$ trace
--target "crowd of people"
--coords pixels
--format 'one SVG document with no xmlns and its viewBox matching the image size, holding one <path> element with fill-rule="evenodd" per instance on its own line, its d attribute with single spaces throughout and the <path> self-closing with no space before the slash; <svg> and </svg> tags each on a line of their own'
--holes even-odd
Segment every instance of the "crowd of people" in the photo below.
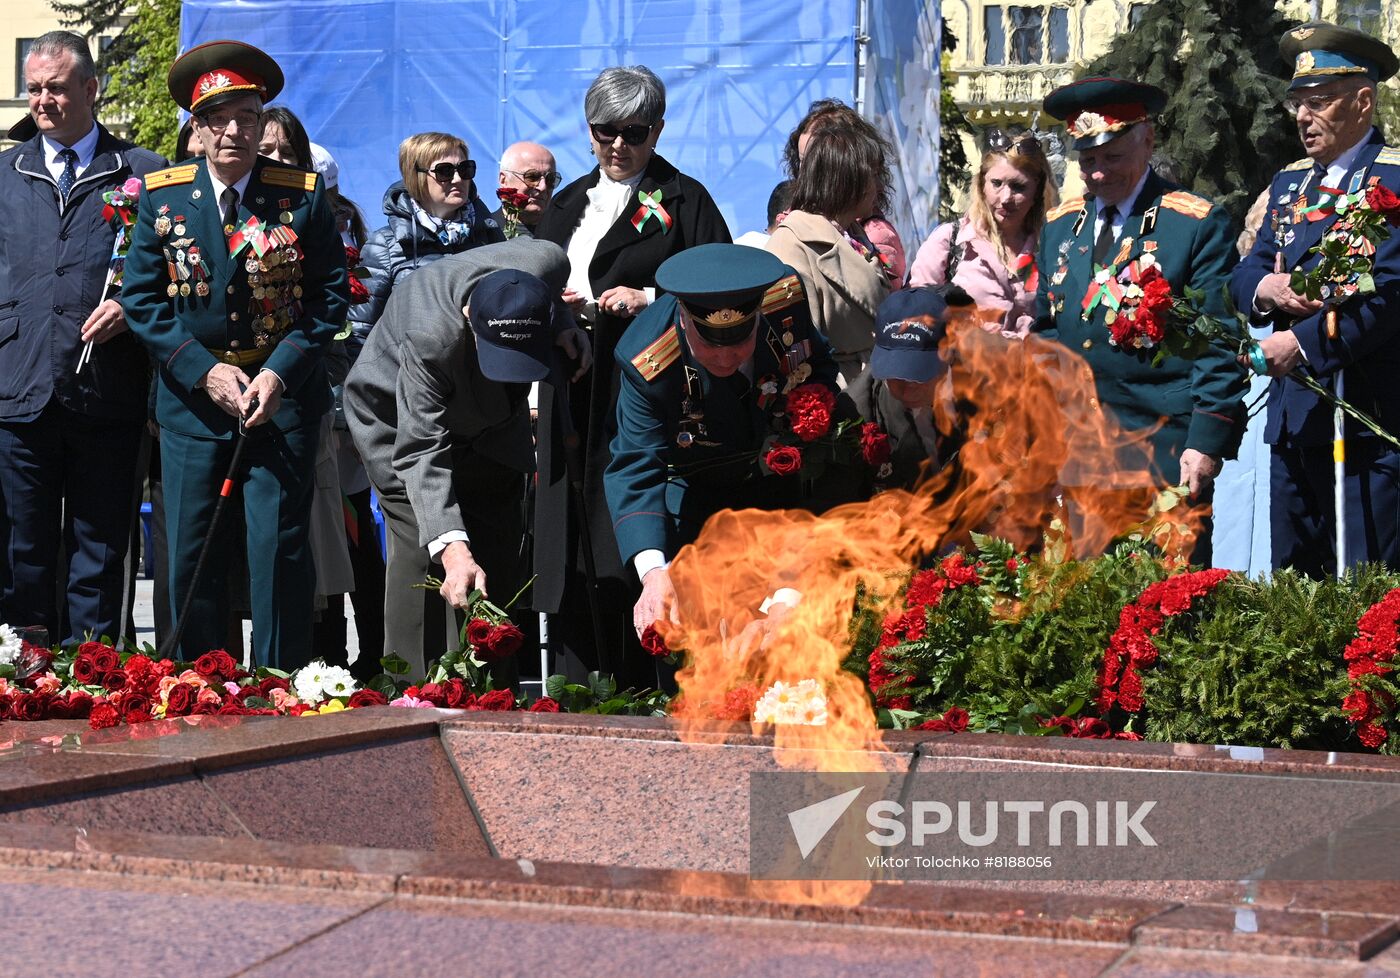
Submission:
<svg viewBox="0 0 1400 978">
<path fill-rule="evenodd" d="M 92 635 L 131 639 L 134 516 L 148 486 L 157 532 L 156 641 L 174 659 L 237 646 L 249 616 L 255 661 L 282 668 L 346 660 L 345 595 L 354 602 L 361 678 L 392 653 L 416 671 L 456 643 L 461 610 L 478 591 L 549 616 L 549 647 L 567 673 L 601 667 L 636 685 L 664 681 L 639 640 L 673 602 L 668 563 L 722 508 L 819 507 L 890 487 L 907 488 L 958 462 L 961 429 L 934 408 L 949 397 L 947 334 L 967 327 L 990 344 L 1057 343 L 1089 365 L 1096 406 L 1149 448 L 1137 478 L 1114 488 L 1133 504 L 1180 483 L 1201 506 L 1244 432 L 1248 369 L 1269 372 L 1274 564 L 1325 575 L 1339 560 L 1399 562 L 1400 453 L 1363 430 L 1348 431 L 1345 525 L 1334 516 L 1331 405 L 1295 378 L 1303 368 L 1396 431 L 1400 407 L 1386 370 L 1400 354 L 1392 310 L 1400 283 L 1400 239 L 1387 238 L 1368 256 L 1370 289 L 1312 299 L 1293 290 L 1289 273 L 1316 265 L 1315 247 L 1337 221 L 1337 197 L 1378 185 L 1400 191 L 1400 158 L 1373 125 L 1377 84 L 1397 72 L 1396 55 L 1370 36 L 1317 21 L 1286 34 L 1280 48 L 1296 70 L 1284 106 L 1295 118 L 1305 157 L 1274 177 L 1242 262 L 1227 213 L 1153 170 L 1163 91 L 1128 79 L 1088 78 L 1050 93 L 1043 110 L 1066 125 L 1086 192 L 1063 203 L 1037 132 L 991 134 L 963 215 L 937 228 L 910 261 L 891 220 L 891 145 L 867 119 L 837 100 L 817 101 L 789 137 L 763 230 L 732 236 L 709 190 L 657 152 L 666 124 L 666 87 L 647 67 L 608 67 L 591 82 L 581 108 L 596 167 L 564 187 L 550 149 L 528 140 L 505 149 L 492 184 L 461 137 L 436 131 L 409 135 L 377 216 L 339 194 L 339 166 L 283 105 L 281 67 L 261 50 L 230 40 L 193 47 L 169 68 L 170 97 L 188 114 L 173 162 L 115 137 L 95 119 L 98 76 L 85 40 L 62 31 L 37 39 L 24 62 L 32 129 L 0 162 L 0 621 L 44 629 L 56 644 Z M 779 395 L 810 399 L 835 416 L 871 422 L 884 444 L 872 477 L 824 495 L 773 454 L 772 406 Z M 1223 317 L 1225 295 L 1271 330 L 1252 357 L 1219 347 L 1168 356 L 1133 332 L 1135 297 L 1154 276 Z M 1058 482 L 1071 512 L 1080 486 L 1068 465 Z M 370 510 L 376 499 L 387 531 L 383 554 Z M 1191 557 L 1210 562 L 1207 531 Z"/>
</svg>

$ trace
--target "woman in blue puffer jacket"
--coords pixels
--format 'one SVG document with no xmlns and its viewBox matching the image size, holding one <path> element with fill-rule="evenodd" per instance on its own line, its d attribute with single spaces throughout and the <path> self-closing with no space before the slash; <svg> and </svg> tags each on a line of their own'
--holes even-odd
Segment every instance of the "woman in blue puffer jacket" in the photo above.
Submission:
<svg viewBox="0 0 1400 978">
<path fill-rule="evenodd" d="M 476 193 L 474 182 L 476 167 L 463 140 L 445 133 L 427 132 L 407 137 L 398 149 L 402 179 L 387 188 L 382 205 L 389 223 L 373 232 L 361 252 L 361 264 L 368 272 L 366 284 L 371 299 L 351 306 L 350 316 L 355 334 L 351 341 L 358 348 L 382 313 L 393 288 L 418 268 L 444 257 L 481 245 L 505 241 L 504 233 Z"/>
</svg>

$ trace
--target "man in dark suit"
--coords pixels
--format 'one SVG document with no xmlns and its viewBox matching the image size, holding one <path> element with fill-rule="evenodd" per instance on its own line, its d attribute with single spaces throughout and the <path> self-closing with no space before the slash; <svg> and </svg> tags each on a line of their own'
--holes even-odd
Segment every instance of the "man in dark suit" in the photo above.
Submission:
<svg viewBox="0 0 1400 978">
<path fill-rule="evenodd" d="M 0 622 L 44 627 L 53 641 L 81 640 L 85 635 L 127 637 L 123 610 L 131 530 L 140 496 L 137 468 L 146 410 L 148 372 L 145 353 L 130 332 L 108 277 L 120 215 L 104 216 L 105 195 L 165 164 L 161 157 L 115 137 L 93 118 L 98 82 L 87 42 L 61 30 L 36 39 L 24 63 L 32 135 L 0 156 L 0 538 L 5 541 L 5 559 L 0 568 Z M 65 606 L 57 607 L 59 557 L 69 555 Z M 87 343 L 94 344 L 86 365 L 77 368 Z"/>
<path fill-rule="evenodd" d="M 557 412 L 560 401 L 550 387 L 541 388 L 539 438 L 549 466 L 540 468 L 536 505 L 536 609 L 551 613 L 551 644 L 563 655 L 563 671 L 578 675 L 598 665 L 596 643 L 604 643 L 611 663 L 641 652 L 626 627 L 626 613 L 635 601 L 636 581 L 619 554 L 609 518 L 603 478 L 613 435 L 619 383 L 613 356 L 618 341 L 657 294 L 656 270 L 666 259 L 694 246 L 731 240 L 724 218 L 706 188 L 655 152 L 665 124 L 665 89 L 659 79 L 643 66 L 605 68 L 591 84 L 583 104 L 593 152 L 599 166 L 556 193 L 535 230 L 536 237 L 556 242 L 568 251 L 571 269 L 565 298 L 593 337 L 593 371 L 569 387 L 570 420 L 567 425 Z M 578 513 L 564 465 L 566 430 L 577 435 L 582 459 L 582 513 Z M 602 609 L 597 629 L 592 628 L 585 588 L 595 582 Z M 585 539 L 591 548 L 596 581 L 586 582 Z"/>
<path fill-rule="evenodd" d="M 713 244 L 690 249 L 666 262 L 657 273 L 658 284 L 667 292 L 648 308 L 615 349 L 616 365 L 621 377 L 616 427 L 604 483 L 619 550 L 641 581 L 643 591 L 633 610 L 633 625 L 638 635 L 664 612 L 672 594 L 667 565 L 681 546 L 693 540 L 708 517 L 723 509 L 795 507 L 801 504 L 800 479 L 760 471 L 759 454 L 771 431 L 769 413 L 777 395 L 802 383 L 819 383 L 836 392 L 836 365 L 827 342 L 812 328 L 804 296 L 794 271 L 771 255 L 741 245 Z"/>
<path fill-rule="evenodd" d="M 449 256 L 417 273 L 393 293 L 347 379 L 344 399 L 347 421 L 385 512 L 389 541 L 385 596 L 386 650 L 410 662 L 410 675 L 420 675 L 427 661 L 457 646 L 457 626 L 446 617 L 444 602 L 461 608 L 472 590 L 479 587 L 504 603 L 525 580 L 525 484 L 536 466 L 527 398 L 529 383 L 547 380 L 556 342 L 587 367 L 587 339 L 558 297 L 568 270 L 564 252 L 554 243 L 519 238 Z M 431 572 L 434 560 L 442 564 L 441 596 L 409 590 Z"/>
<path fill-rule="evenodd" d="M 156 413 L 161 435 L 173 608 L 188 611 L 174 626 L 184 629 L 179 655 L 189 660 L 223 643 L 227 532 L 215 535 L 197 583 L 194 572 L 242 426 L 247 429 L 242 480 L 255 654 L 259 663 L 292 670 L 310 659 L 314 570 L 307 540 L 318 427 L 332 400 L 323 355 L 345 320 L 348 303 L 343 247 L 318 174 L 275 164 L 255 154 L 263 105 L 282 88 L 281 70 L 265 53 L 239 42 L 220 41 L 193 48 L 174 63 L 168 76 L 171 94 L 194 118 L 195 131 L 206 151 L 204 161 L 152 173 L 146 178 L 122 295 L 127 317 L 160 366 Z"/>
<path fill-rule="evenodd" d="M 1328 305 L 1293 292 L 1288 283 L 1292 270 L 1315 268 L 1321 257 L 1309 253 L 1337 224 L 1334 198 L 1377 184 L 1400 193 L 1400 150 L 1388 147 L 1373 123 L 1378 83 L 1395 74 L 1400 63 L 1387 45 L 1361 32 L 1313 21 L 1285 33 L 1279 50 L 1296 69 L 1284 107 L 1295 117 L 1306 156 L 1276 174 L 1268 191 L 1269 210 L 1249 254 L 1235 270 L 1230 285 L 1235 304 L 1275 330 L 1260 343 L 1271 381 L 1265 439 L 1272 446 L 1271 527 L 1273 567 L 1293 567 L 1314 577 L 1334 574 L 1337 568 L 1332 406 L 1286 374 L 1303 364 L 1327 387 L 1375 417 L 1390 432 L 1400 432 L 1400 279 L 1400 236 L 1392 232 L 1371 257 L 1374 293 L 1357 295 L 1354 278 Z M 1400 454 L 1362 426 L 1348 422 L 1345 431 L 1345 562 L 1380 561 L 1400 568 Z"/>
<path fill-rule="evenodd" d="M 1166 94 L 1152 86 L 1113 78 L 1091 78 L 1058 88 L 1044 100 L 1047 113 L 1066 122 L 1086 185 L 1086 197 L 1067 201 L 1049 213 L 1038 249 L 1037 330 L 1082 357 L 1092 370 L 1096 391 L 1094 406 L 1107 410 L 1126 431 L 1146 433 L 1152 458 L 1123 462 L 1116 488 L 1142 495 L 1144 518 L 1154 488 L 1185 484 L 1197 502 L 1207 502 L 1223 458 L 1232 457 L 1243 433 L 1245 374 L 1227 350 L 1213 350 L 1194 359 L 1168 357 L 1154 364 L 1157 351 L 1149 342 L 1117 342 L 1111 325 L 1121 330 L 1129 320 L 1127 303 L 1120 308 L 1116 292 L 1155 265 L 1176 295 L 1188 286 L 1204 293 L 1207 310 L 1223 314 L 1223 291 L 1235 260 L 1232 226 L 1223 208 L 1160 179 L 1148 164 L 1156 141 L 1151 117 L 1165 105 Z M 1194 560 L 1209 563 L 1208 531 L 1200 534 Z M 1080 483 L 1071 467 L 1064 478 L 1072 500 Z"/>
</svg>

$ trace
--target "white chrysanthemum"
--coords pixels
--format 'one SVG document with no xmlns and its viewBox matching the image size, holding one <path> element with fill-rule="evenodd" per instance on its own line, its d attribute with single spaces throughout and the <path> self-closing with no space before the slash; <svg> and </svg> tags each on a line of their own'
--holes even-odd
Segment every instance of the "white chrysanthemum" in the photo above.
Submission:
<svg viewBox="0 0 1400 978">
<path fill-rule="evenodd" d="M 10 626 L 0 623 L 0 664 L 12 664 L 16 662 L 22 650 L 22 639 Z"/>
<path fill-rule="evenodd" d="M 324 661 L 318 659 L 299 670 L 292 676 L 292 687 L 299 700 L 313 703 L 319 701 L 322 697 L 325 676 L 330 668 Z"/>
<path fill-rule="evenodd" d="M 805 679 L 793 685 L 778 680 L 759 699 L 754 710 L 754 721 L 759 723 L 823 725 L 827 722 L 827 701 L 821 686 L 813 679 Z"/>
<path fill-rule="evenodd" d="M 322 673 L 321 684 L 322 691 L 326 697 L 347 697 L 354 693 L 358 688 L 354 679 L 350 672 L 342 667 L 326 667 Z"/>
</svg>

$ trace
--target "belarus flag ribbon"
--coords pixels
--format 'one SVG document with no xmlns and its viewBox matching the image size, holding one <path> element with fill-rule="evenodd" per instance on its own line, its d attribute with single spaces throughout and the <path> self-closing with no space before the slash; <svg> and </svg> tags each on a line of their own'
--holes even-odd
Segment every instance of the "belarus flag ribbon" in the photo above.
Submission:
<svg viewBox="0 0 1400 978">
<path fill-rule="evenodd" d="M 631 224 L 640 234 L 649 219 L 655 218 L 662 226 L 664 235 L 670 229 L 673 223 L 673 219 L 661 205 L 662 190 L 658 188 L 650 194 L 644 191 L 638 191 L 638 198 L 641 205 L 631 218 Z"/>
</svg>

